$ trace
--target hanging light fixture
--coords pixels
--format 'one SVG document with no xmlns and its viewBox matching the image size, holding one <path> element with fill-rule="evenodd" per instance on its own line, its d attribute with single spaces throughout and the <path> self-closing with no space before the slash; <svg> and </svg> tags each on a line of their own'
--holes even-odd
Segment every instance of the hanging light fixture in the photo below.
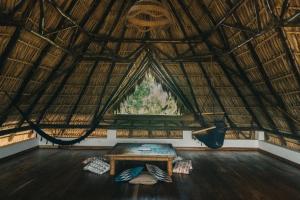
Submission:
<svg viewBox="0 0 300 200">
<path fill-rule="evenodd" d="M 127 16 L 127 26 L 130 27 L 134 27 L 138 29 L 139 31 L 146 32 L 155 29 L 162 29 L 168 27 L 172 22 L 172 17 L 168 8 L 160 2 L 156 0 L 140 0 L 135 3 L 129 10 Z"/>
</svg>

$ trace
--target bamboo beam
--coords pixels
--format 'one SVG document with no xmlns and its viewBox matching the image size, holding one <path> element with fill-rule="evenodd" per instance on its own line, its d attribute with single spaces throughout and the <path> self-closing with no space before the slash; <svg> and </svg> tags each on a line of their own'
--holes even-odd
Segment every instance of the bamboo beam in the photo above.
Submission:
<svg viewBox="0 0 300 200">
<path fill-rule="evenodd" d="M 284 0 L 281 7 L 282 7 L 280 14 L 280 19 L 283 20 L 285 15 L 288 10 L 289 4 L 289 0 Z"/>
<path fill-rule="evenodd" d="M 262 100 L 258 94 L 258 93 L 253 86 L 247 76 L 242 69 L 242 68 L 237 61 L 235 56 L 232 52 L 230 55 L 230 57 L 233 61 L 235 65 L 238 70 L 238 72 L 240 75 L 239 79 L 240 78 L 245 82 L 247 86 L 255 97 L 256 101 L 259 103 L 259 107 L 262 111 L 262 112 L 272 128 L 274 132 L 278 131 L 278 129 L 275 124 L 273 120 L 269 114 Z M 211 23 L 215 23 L 214 19 L 211 16 L 210 19 L 213 22 Z M 225 34 L 225 40 L 227 40 L 228 42 L 228 40 Z M 208 9 L 204 12 L 209 12 Z"/>
<path fill-rule="evenodd" d="M 249 112 L 256 124 L 260 127 L 262 127 L 262 126 L 256 116 L 252 109 L 250 108 L 249 104 L 245 98 L 244 97 L 241 91 L 233 79 L 228 71 L 228 66 L 224 63 L 222 61 L 217 55 L 214 48 L 213 47 L 210 43 L 209 40 L 205 40 L 205 43 L 209 50 L 215 55 L 215 59 L 223 71 L 228 80 L 231 84 L 235 90 L 237 94 L 240 98 L 245 106 L 246 110 Z M 195 27 L 199 34 L 202 34 L 203 32 L 199 27 L 196 21 L 191 14 L 184 3 L 182 1 L 178 0 L 177 1 L 181 7 L 185 12 L 185 13 L 189 18 L 193 25 Z"/>
<path fill-rule="evenodd" d="M 80 61 L 81 57 L 77 56 L 76 58 L 73 58 L 73 60 L 69 67 L 67 68 L 69 69 L 63 79 L 60 86 L 57 88 L 53 95 L 47 103 L 43 110 L 42 110 L 40 115 L 37 120 L 38 124 L 40 122 L 44 115 L 47 109 L 48 109 L 59 94 L 60 92 L 63 88 L 63 86 L 67 81 L 76 67 L 75 67 Z M 84 16 L 82 20 L 81 19 L 81 23 L 83 26 L 86 22 L 87 23 L 89 16 L 95 11 L 97 7 L 100 2 L 94 1 L 93 6 L 91 6 L 91 7 Z M 101 25 L 105 19 L 102 18 L 99 22 L 95 28 L 97 32 L 97 29 L 101 28 Z M 84 49 L 88 48 L 90 41 L 87 41 L 85 45 L 84 44 Z M 50 76 L 50 77 L 54 77 L 54 73 L 52 71 L 52 73 Z M 65 60 L 60 60 L 62 61 L 58 64 L 62 64 L 64 61 Z M 107 8 L 107 14 L 109 11 L 110 7 Z M 111 6 L 112 6 L 113 2 L 112 2 L 108 5 Z M 58 69 L 61 66 L 57 66 Z M 46 90 L 42 90 L 42 94 L 44 91 Z M 42 95 L 43 94 L 38 95 L 41 97 Z M 65 57 L 66 57 L 66 55 L 62 56 Z"/>
<path fill-rule="evenodd" d="M 26 73 L 19 88 L 17 89 L 17 93 L 13 98 L 12 100 L 4 110 L 1 118 L 0 119 L 0 126 L 6 121 L 7 117 L 14 105 L 18 105 L 19 101 L 20 102 L 22 95 L 26 89 L 26 88 L 32 77 L 38 70 L 43 60 L 47 55 L 51 47 L 51 45 L 50 44 L 46 44 L 45 47 L 42 48 L 38 57 L 35 61 L 31 67 Z M 62 20 L 60 20 L 57 25 L 57 27 L 61 27 L 63 25 L 64 21 Z M 44 9 L 44 4 L 41 2 L 44 0 L 40 0 L 41 9 Z M 75 3 L 71 3 L 69 7 L 70 8 L 69 10 L 74 7 Z M 56 34 L 54 35 L 52 35 L 52 40 L 53 39 L 58 35 Z M 44 16 L 45 15 L 41 14 L 41 17 L 44 18 Z M 43 21 L 43 19 L 40 19 L 40 21 Z M 42 27 L 42 22 L 41 25 Z"/>
<path fill-rule="evenodd" d="M 17 26 L 14 32 L 5 48 L 0 57 L 0 74 L 3 70 L 3 69 L 5 66 L 7 59 L 15 47 L 16 43 L 20 36 L 22 28 L 19 26 Z M 22 12 L 22 17 L 23 19 L 27 19 L 31 11 L 32 6 L 33 7 L 34 2 L 35 1 L 31 0 L 26 7 L 26 8 L 23 14 Z M 4 20 L 4 22 L 8 22 L 9 24 L 10 20 L 9 19 L 13 16 L 19 7 L 17 6 L 15 10 L 12 12 L 10 16 L 6 16 L 2 14 L 2 16 L 0 16 L 0 26 L 2 25 L 1 20 Z M 23 2 L 22 4 L 19 5 L 23 5 Z M 5 24 L 4 25 L 5 27 Z"/>
<path fill-rule="evenodd" d="M 254 47 L 253 47 L 252 43 L 247 43 L 247 46 L 250 51 L 250 54 L 258 69 L 267 87 L 272 95 L 276 100 L 276 102 L 280 107 L 282 109 L 288 111 L 288 109 L 285 104 L 280 95 L 278 95 L 271 82 L 264 68 L 260 58 L 256 52 Z M 296 131 L 296 129 L 294 123 L 292 123 L 289 117 L 290 116 L 285 113 L 283 113 L 284 117 L 285 120 L 289 127 L 289 128 L 293 134 L 297 134 Z M 267 7 L 269 11 L 271 16 L 276 19 L 276 15 L 272 12 L 272 8 L 269 7 L 272 5 L 268 4 Z M 233 16 L 234 16 L 236 20 L 239 25 L 241 24 L 241 22 L 238 16 L 234 14 Z M 234 5 L 231 2 L 231 0 L 227 0 L 228 5 L 231 7 Z M 248 34 L 244 32 L 242 32 L 242 35 L 247 38 L 248 36 Z M 285 141 L 282 142 L 285 144 Z M 267 3 L 270 1 L 266 1 Z"/>
<path fill-rule="evenodd" d="M 29 106 L 27 110 L 23 113 L 29 118 L 29 117 L 35 106 L 43 95 L 47 88 L 55 78 L 57 78 L 63 75 L 69 71 L 70 71 L 70 68 L 67 68 L 67 70 L 64 70 L 63 73 L 57 74 L 57 72 L 68 56 L 68 53 L 65 53 L 61 58 L 57 65 L 55 65 L 55 66 L 50 74 L 40 88 L 35 92 L 36 94 L 34 97 L 33 103 Z M 100 2 L 96 1 L 94 1 L 91 7 L 84 16 L 81 20 L 80 24 L 84 25 L 87 22 L 88 18 L 93 11 L 94 13 L 95 8 L 99 5 Z M 76 2 L 73 2 L 66 11 L 67 12 L 71 12 L 71 11 L 76 4 Z M 19 123 L 18 122 L 18 127 L 19 127 L 24 123 L 24 119 L 21 119 Z"/>
<path fill-rule="evenodd" d="M 102 119 L 103 116 L 107 111 L 108 110 L 112 100 L 113 99 L 115 94 L 119 89 L 126 76 L 126 73 L 121 80 L 118 87 L 114 89 L 114 90 L 108 99 L 105 104 L 99 112 L 98 111 L 100 107 L 96 109 L 90 124 L 90 129 L 85 133 L 85 137 L 92 133 L 98 125 Z M 125 5 L 125 1 L 122 7 L 121 5 L 120 15 L 118 16 L 121 17 L 121 14 L 126 10 Z M 101 96 L 99 105 L 100 105 L 103 99 L 103 95 L 105 94 L 106 87 L 100 92 L 102 93 Z M 122 31 L 121 38 L 124 38 L 127 28 L 125 27 Z M 119 51 L 121 46 L 121 42 L 117 45 L 116 50 L 117 53 Z M 135 1 L 131 2 L 129 2 L 128 7 L 132 5 Z M 115 64 L 116 63 L 112 63 L 111 68 L 113 68 Z M 131 68 L 133 65 L 134 64 L 130 64 L 128 68 Z M 106 81 L 107 83 L 106 86 L 110 80 L 108 79 Z M 113 71 L 112 69 L 111 72 Z"/>
<path fill-rule="evenodd" d="M 162 65 L 157 61 L 153 58 L 152 59 L 153 63 L 156 69 L 161 75 L 161 76 L 165 78 L 165 79 L 168 83 L 173 89 L 173 91 L 175 91 L 177 97 L 179 97 L 182 101 L 185 106 L 192 112 L 193 112 L 196 118 L 200 117 L 201 119 L 201 116 L 197 116 L 197 111 L 196 113 L 193 106 L 190 102 L 186 97 L 183 92 L 177 84 L 174 78 L 170 75 L 171 73 L 167 70 L 166 66 L 162 64 Z"/>
<path fill-rule="evenodd" d="M 156 78 L 161 81 L 162 84 L 168 88 L 171 93 L 178 98 L 185 107 L 189 110 L 190 110 L 190 112 L 194 113 L 194 111 L 193 111 L 182 97 L 183 96 L 180 96 L 176 90 L 176 88 L 175 90 L 171 84 L 170 86 L 169 80 L 167 80 L 165 76 L 160 73 L 162 72 L 160 72 L 155 64 L 152 64 L 151 67 L 153 73 Z"/>
<path fill-rule="evenodd" d="M 291 49 L 288 44 L 287 39 L 284 35 L 282 28 L 277 28 L 276 30 L 278 34 L 279 39 L 282 45 L 287 57 L 287 59 L 290 65 L 291 71 L 292 69 L 293 74 L 295 77 L 299 87 L 300 89 L 300 72 L 299 70 L 300 68 L 296 61 L 294 57 Z"/>
<path fill-rule="evenodd" d="M 66 120 L 66 124 L 69 124 L 73 116 L 76 111 L 79 104 L 83 96 L 86 91 L 88 85 L 89 85 L 91 78 L 93 75 L 95 70 L 98 65 L 98 62 L 95 62 L 90 70 L 90 71 L 85 81 L 78 97 L 77 98 L 76 102 L 75 103 L 71 110 L 71 112 L 67 115 Z"/>
<path fill-rule="evenodd" d="M 77 108 L 79 103 L 80 103 L 81 99 L 83 96 L 86 90 L 86 89 L 90 82 L 91 77 L 92 77 L 95 70 L 99 63 L 100 62 L 96 61 L 93 66 L 86 80 L 85 81 L 83 88 L 82 88 L 78 97 L 75 103 L 75 104 L 71 110 L 70 114 L 66 117 L 66 124 L 69 124 L 72 118 L 72 117 L 76 111 Z M 116 26 L 119 21 L 121 15 L 119 14 L 116 18 L 112 24 L 112 26 L 108 34 L 109 35 L 111 35 L 113 32 Z M 103 47 L 99 53 L 100 55 L 104 52 L 105 48 L 103 48 L 107 45 L 108 41 L 103 45 Z M 112 69 L 110 73 L 109 71 L 110 75 L 112 73 Z M 110 66 L 110 68 L 111 68 L 113 69 L 114 68 Z M 104 87 L 106 88 L 106 83 Z M 97 104 L 100 105 L 101 103 Z M 121 13 L 120 11 L 119 13 Z M 124 4 L 123 5 L 124 7 Z M 102 100 L 102 97 L 101 98 Z"/>
<path fill-rule="evenodd" d="M 261 22 L 260 13 L 259 2 L 257 0 L 253 0 L 254 4 L 255 14 L 257 26 L 258 31 L 261 31 L 262 27 Z"/>
<path fill-rule="evenodd" d="M 199 115 L 200 122 L 205 128 L 207 125 L 207 124 L 204 117 L 203 116 L 196 98 L 195 95 L 191 82 L 188 76 L 184 66 L 182 62 L 179 62 L 179 66 L 184 75 L 185 78 L 188 84 L 188 87 L 192 96 L 193 101 L 197 111 L 198 116 L 197 114 L 196 116 L 198 117 Z M 182 24 L 180 22 L 179 25 L 185 37 L 187 36 L 186 32 L 185 32 Z M 177 57 L 178 53 L 179 55 L 176 45 L 173 44 L 172 46 L 175 51 Z M 168 34 L 172 39 L 172 36 L 170 30 L 169 29 Z M 178 20 L 178 16 L 176 15 L 175 16 Z M 189 44 L 190 48 L 191 48 L 190 42 Z"/>
<path fill-rule="evenodd" d="M 147 53 L 142 60 L 139 65 L 133 73 L 127 83 L 118 91 L 116 93 L 113 100 L 111 102 L 109 108 L 110 108 L 119 103 L 126 94 L 126 93 L 132 89 L 141 78 L 143 78 L 146 72 L 149 68 L 147 57 Z M 132 63 L 133 66 L 136 63 Z M 128 70 L 128 72 L 127 75 L 129 72 Z"/>
<path fill-rule="evenodd" d="M 203 35 L 196 37 L 198 36 L 191 38 L 186 38 L 173 40 L 159 39 L 152 39 L 144 41 L 141 40 L 143 39 L 135 38 L 125 38 L 121 41 L 119 41 L 119 38 L 116 38 L 108 37 L 104 35 L 100 35 L 93 33 L 91 33 L 83 28 L 83 27 L 74 20 L 73 20 L 71 16 L 67 14 L 52 0 L 47 0 L 47 2 L 51 4 L 62 16 L 63 17 L 69 21 L 76 27 L 81 31 L 90 37 L 95 41 L 102 42 L 104 42 L 108 40 L 111 42 L 115 42 L 136 43 L 142 43 L 140 42 L 147 43 L 196 43 L 203 42 L 204 37 L 205 38 L 209 38 L 217 29 L 218 31 L 218 27 L 222 25 L 222 23 L 244 3 L 244 0 L 241 0 L 235 4 L 234 8 L 231 9 L 223 18 L 219 20 L 215 27 L 207 32 L 204 36 L 203 38 Z"/>
<path fill-rule="evenodd" d="M 197 65 L 203 73 L 206 80 L 210 89 L 213 93 L 213 94 L 216 98 L 221 108 L 224 113 L 224 115 L 230 125 L 230 126 L 234 127 L 235 125 L 232 120 L 231 120 L 227 114 L 223 105 L 216 91 L 212 85 L 212 84 L 201 62 L 197 61 Z M 176 13 L 174 7 L 169 0 L 168 2 L 171 8 L 174 13 L 180 27 L 181 31 L 184 35 L 185 36 L 187 36 L 187 34 L 179 17 Z M 189 42 L 189 47 L 193 55 L 193 57 L 196 53 L 194 48 Z M 184 67 L 181 66 L 181 70 L 184 71 L 185 71 Z M 193 95 L 194 101 L 196 100 L 195 95 Z M 201 5 L 202 7 L 204 6 L 202 5 Z M 221 32 L 219 31 L 218 31 L 219 33 Z M 210 15 L 209 17 L 211 17 Z M 186 75 L 186 72 L 185 73 Z M 191 85 L 190 86 L 191 88 Z"/>
<path fill-rule="evenodd" d="M 39 32 L 43 34 L 44 34 L 45 26 L 45 3 L 44 1 L 46 0 L 39 0 L 40 9 L 40 13 L 39 26 Z M 59 20 L 62 21 L 64 20 Z"/>
</svg>

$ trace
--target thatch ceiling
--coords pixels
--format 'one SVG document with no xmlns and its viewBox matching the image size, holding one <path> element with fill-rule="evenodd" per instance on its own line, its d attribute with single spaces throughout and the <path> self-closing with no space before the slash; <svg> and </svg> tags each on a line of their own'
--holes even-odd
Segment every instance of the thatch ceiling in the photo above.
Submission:
<svg viewBox="0 0 300 200">
<path fill-rule="evenodd" d="M 296 0 L 219 0 L 215 1 L 179 0 L 164 0 L 160 1 L 171 11 L 173 22 L 169 28 L 142 32 L 125 25 L 127 11 L 136 2 L 132 0 L 45 0 L 37 1 L 1 0 L 0 5 L 1 12 L 0 21 L 0 122 L 3 130 L 27 126 L 13 105 L 18 105 L 30 119 L 49 128 L 51 124 L 64 127 L 90 124 L 98 113 L 107 113 L 139 80 L 149 68 L 156 76 L 198 119 L 203 126 L 213 119 L 213 115 L 202 115 L 202 113 L 223 112 L 230 127 L 253 127 L 296 138 L 300 138 L 300 36 L 300 2 Z M 12 101 L 6 96 L 5 91 L 12 97 Z"/>
</svg>

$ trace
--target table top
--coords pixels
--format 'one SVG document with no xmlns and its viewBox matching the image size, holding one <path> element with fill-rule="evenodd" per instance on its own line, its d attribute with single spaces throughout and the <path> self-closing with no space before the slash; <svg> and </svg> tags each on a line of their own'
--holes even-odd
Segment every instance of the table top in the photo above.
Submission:
<svg viewBox="0 0 300 200">
<path fill-rule="evenodd" d="M 170 144 L 166 144 L 146 143 L 119 143 L 114 146 L 114 147 L 111 152 L 108 153 L 107 156 L 141 156 L 148 157 L 152 156 L 163 157 L 176 157 L 176 152 L 172 145 Z"/>
</svg>

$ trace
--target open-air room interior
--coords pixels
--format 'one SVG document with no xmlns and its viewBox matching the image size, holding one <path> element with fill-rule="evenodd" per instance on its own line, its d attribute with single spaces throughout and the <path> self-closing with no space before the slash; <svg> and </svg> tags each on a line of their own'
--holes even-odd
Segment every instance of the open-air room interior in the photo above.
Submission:
<svg viewBox="0 0 300 200">
<path fill-rule="evenodd" d="M 255 200 L 300 200 L 300 0 L 0 0 L 0 200 L 74 200 L 115 199 L 198 200 L 202 199 Z"/>
</svg>

